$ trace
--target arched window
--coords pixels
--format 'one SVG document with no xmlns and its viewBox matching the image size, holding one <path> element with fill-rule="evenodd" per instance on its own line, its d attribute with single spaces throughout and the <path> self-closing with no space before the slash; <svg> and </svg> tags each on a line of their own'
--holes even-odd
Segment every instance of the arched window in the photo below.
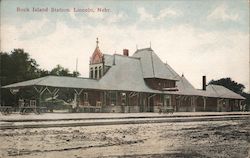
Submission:
<svg viewBox="0 0 250 158">
<path fill-rule="evenodd" d="M 93 68 L 91 68 L 90 71 L 90 78 L 93 78 Z"/>
<path fill-rule="evenodd" d="M 95 67 L 95 78 L 96 80 L 97 76 L 98 70 L 97 72 L 97 67 Z"/>
<path fill-rule="evenodd" d="M 99 67 L 99 78 L 103 77 L 102 76 L 102 69 L 100 65 Z"/>
</svg>

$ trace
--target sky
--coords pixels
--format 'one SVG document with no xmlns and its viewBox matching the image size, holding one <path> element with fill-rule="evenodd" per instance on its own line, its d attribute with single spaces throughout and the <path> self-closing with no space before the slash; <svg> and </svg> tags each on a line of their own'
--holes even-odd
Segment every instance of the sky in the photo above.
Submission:
<svg viewBox="0 0 250 158">
<path fill-rule="evenodd" d="M 246 86 L 246 91 L 249 91 L 249 0 L 243 0 L 156 0 L 152 1 L 148 0 L 125 0 L 115 1 L 109 0 L 97 1 L 77 0 L 73 1 L 69 0 L 1 0 L 1 52 L 10 52 L 16 48 L 21 48 L 30 54 L 30 57 L 36 60 L 40 68 L 50 70 L 59 64 L 73 72 L 76 68 L 76 61 L 78 58 L 78 70 L 82 77 L 88 77 L 89 61 L 90 57 L 96 46 L 96 38 L 99 37 L 99 46 L 102 52 L 106 54 L 122 54 L 123 49 L 128 49 L 131 56 L 136 50 L 136 48 L 144 48 L 151 47 L 163 62 L 167 62 L 177 73 L 182 74 L 197 88 L 202 88 L 202 76 L 207 75 L 207 81 L 228 77 Z M 39 9 L 44 11 L 38 13 Z M 54 12 L 55 8 L 58 12 Z"/>
</svg>

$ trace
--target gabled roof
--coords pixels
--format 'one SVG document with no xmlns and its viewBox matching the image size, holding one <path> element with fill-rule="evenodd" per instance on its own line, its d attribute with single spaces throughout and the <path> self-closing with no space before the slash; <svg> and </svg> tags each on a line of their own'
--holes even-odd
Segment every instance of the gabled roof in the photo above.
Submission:
<svg viewBox="0 0 250 158">
<path fill-rule="evenodd" d="M 204 95 L 204 96 L 211 97 L 225 98 L 234 99 L 245 99 L 245 98 L 238 94 L 230 90 L 223 86 L 219 85 L 216 85 L 210 84 L 206 87 L 206 91 L 203 91 Z"/>
<path fill-rule="evenodd" d="M 178 90 L 177 94 L 184 95 L 200 95 L 199 91 L 195 89 L 191 83 L 184 77 L 184 76 L 183 74 L 180 78 L 179 76 L 179 81 L 176 82 L 176 85 Z"/>
<path fill-rule="evenodd" d="M 110 67 L 111 66 L 109 70 L 107 72 L 99 81 L 103 88 L 105 89 L 116 90 L 133 91 L 146 92 L 150 92 L 155 93 L 160 91 L 153 90 L 148 87 L 147 86 L 144 81 L 143 75 L 140 63 L 140 59 L 133 57 L 131 57 L 115 54 L 113 56 L 105 55 L 106 56 L 105 61 L 105 66 L 107 63 Z M 113 66 L 113 60 L 115 64 Z"/>
<path fill-rule="evenodd" d="M 176 83 L 176 84 L 178 91 L 173 93 L 176 93 L 174 94 L 185 95 L 200 95 L 199 91 L 196 90 L 192 84 L 188 81 L 184 75 L 180 76 L 166 63 L 165 64 L 165 65 L 169 71 L 173 74 L 174 78 L 178 80 Z"/>
<path fill-rule="evenodd" d="M 174 75 L 171 72 L 160 59 L 154 52 L 151 48 L 146 48 L 144 49 L 138 49 L 133 55 L 133 57 L 139 57 L 140 59 L 143 73 L 143 77 L 146 78 L 159 78 L 163 79 L 176 80 Z"/>
<path fill-rule="evenodd" d="M 171 66 L 166 63 L 165 64 L 166 68 L 167 68 L 175 79 L 179 80 L 180 78 L 179 74 L 175 72 L 173 68 L 171 67 L 169 67 Z"/>
</svg>

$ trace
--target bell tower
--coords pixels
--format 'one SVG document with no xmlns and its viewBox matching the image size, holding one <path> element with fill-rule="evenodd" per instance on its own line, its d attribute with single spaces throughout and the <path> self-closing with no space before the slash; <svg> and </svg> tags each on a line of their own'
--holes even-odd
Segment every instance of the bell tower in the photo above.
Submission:
<svg viewBox="0 0 250 158">
<path fill-rule="evenodd" d="M 99 41 L 97 37 L 96 42 L 96 47 L 91 57 L 90 56 L 89 71 L 89 78 L 96 79 L 100 79 L 103 75 L 104 64 L 104 60 L 103 55 L 99 48 Z"/>
</svg>

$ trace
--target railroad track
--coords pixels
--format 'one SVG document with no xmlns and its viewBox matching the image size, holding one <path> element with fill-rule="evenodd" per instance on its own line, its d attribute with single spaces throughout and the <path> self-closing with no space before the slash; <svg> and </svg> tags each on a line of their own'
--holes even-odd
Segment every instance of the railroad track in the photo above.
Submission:
<svg viewBox="0 0 250 158">
<path fill-rule="evenodd" d="M 230 115 L 222 116 L 224 115 L 217 116 L 213 116 L 209 115 L 211 116 L 204 116 L 182 117 L 143 117 L 137 118 L 139 117 L 117 118 L 99 118 L 97 119 L 93 118 L 71 119 L 61 119 L 55 120 L 51 119 L 47 120 L 22 120 L 24 121 L 18 120 L 4 120 L 0 121 L 0 130 L 11 129 L 15 129 L 36 128 L 43 128 L 62 127 L 66 127 L 87 126 L 96 126 L 111 125 L 132 124 L 137 124 L 158 123 L 168 123 L 187 122 L 191 122 L 212 121 L 219 121 L 240 120 L 245 120 L 250 119 L 250 115 Z"/>
</svg>

